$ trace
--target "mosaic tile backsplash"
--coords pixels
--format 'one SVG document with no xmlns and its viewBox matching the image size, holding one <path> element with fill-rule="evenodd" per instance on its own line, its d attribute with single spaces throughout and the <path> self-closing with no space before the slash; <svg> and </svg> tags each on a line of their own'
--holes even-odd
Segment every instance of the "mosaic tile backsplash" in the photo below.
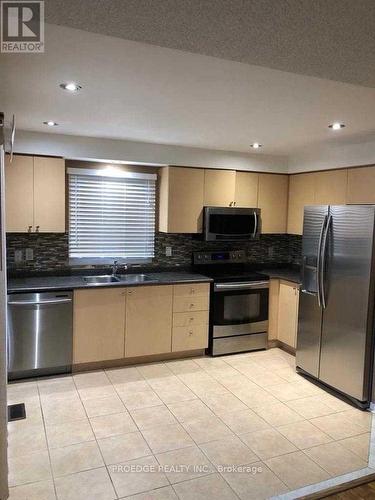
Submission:
<svg viewBox="0 0 375 500">
<path fill-rule="evenodd" d="M 239 249 L 244 249 L 249 263 L 270 264 L 275 263 L 300 265 L 302 237 L 294 235 L 262 235 L 259 240 L 243 243 L 207 242 L 197 239 L 196 235 L 156 233 L 155 242 L 155 257 L 152 263 L 146 267 L 158 267 L 189 266 L 191 262 L 192 251 L 205 251 Z M 26 271 L 44 271 L 63 270 L 69 268 L 68 255 L 68 233 L 54 233 L 28 234 L 22 233 L 7 233 L 7 258 L 9 270 Z M 31 249 L 33 254 L 33 260 L 26 260 L 26 249 Z M 22 261 L 16 264 L 16 251 L 22 251 Z M 167 246 L 172 247 L 172 257 L 166 257 L 165 251 Z"/>
</svg>

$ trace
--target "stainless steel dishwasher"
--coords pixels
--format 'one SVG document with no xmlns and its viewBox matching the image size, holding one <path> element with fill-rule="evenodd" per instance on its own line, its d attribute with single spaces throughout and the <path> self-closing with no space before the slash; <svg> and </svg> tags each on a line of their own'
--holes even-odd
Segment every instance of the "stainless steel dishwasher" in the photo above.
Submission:
<svg viewBox="0 0 375 500">
<path fill-rule="evenodd" d="M 20 378 L 43 375 L 71 372 L 72 356 L 72 310 L 73 295 L 71 291 L 63 291 L 61 292 L 25 293 L 8 295 L 8 329 L 7 333 L 8 365 L 8 376 L 10 380 Z"/>
</svg>

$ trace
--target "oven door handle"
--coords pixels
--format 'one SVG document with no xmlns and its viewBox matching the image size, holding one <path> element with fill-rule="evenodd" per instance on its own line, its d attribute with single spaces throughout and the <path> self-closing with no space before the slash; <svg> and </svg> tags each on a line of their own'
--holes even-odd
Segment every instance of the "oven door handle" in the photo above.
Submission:
<svg viewBox="0 0 375 500">
<path fill-rule="evenodd" d="M 250 282 L 240 282 L 222 283 L 218 283 L 214 284 L 214 291 L 237 290 L 243 290 L 250 289 L 248 290 L 257 289 L 262 289 L 269 288 L 269 281 L 254 281 Z"/>
</svg>

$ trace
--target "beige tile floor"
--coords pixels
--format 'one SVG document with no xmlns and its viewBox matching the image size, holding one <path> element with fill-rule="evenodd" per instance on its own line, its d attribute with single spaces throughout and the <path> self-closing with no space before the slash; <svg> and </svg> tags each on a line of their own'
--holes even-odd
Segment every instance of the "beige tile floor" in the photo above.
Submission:
<svg viewBox="0 0 375 500">
<path fill-rule="evenodd" d="M 27 420 L 9 423 L 9 477 L 12 500 L 109 500 L 125 498 L 144 500 L 195 499 L 263 499 L 367 467 L 371 414 L 362 412 L 335 398 L 295 373 L 293 357 L 278 349 L 266 351 L 216 358 L 205 357 L 92 372 L 12 384 L 8 386 L 9 403 L 26 402 Z"/>
</svg>

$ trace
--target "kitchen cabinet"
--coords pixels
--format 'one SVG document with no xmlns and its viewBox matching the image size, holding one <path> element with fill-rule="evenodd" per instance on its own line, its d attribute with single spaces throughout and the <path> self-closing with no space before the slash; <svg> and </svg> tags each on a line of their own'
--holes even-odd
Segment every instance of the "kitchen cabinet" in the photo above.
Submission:
<svg viewBox="0 0 375 500">
<path fill-rule="evenodd" d="M 15 155 L 11 164 L 6 157 L 5 172 L 6 216 L 6 232 L 65 232 L 65 161 L 60 158 L 38 157 Z"/>
<path fill-rule="evenodd" d="M 160 171 L 160 189 L 159 212 L 159 231 L 169 233 L 198 233 L 202 231 L 202 216 L 203 202 L 204 180 L 204 170 L 195 168 L 163 167 Z"/>
<path fill-rule="evenodd" d="M 214 206 L 227 207 L 232 205 L 235 200 L 236 178 L 236 172 L 229 170 L 223 170 L 205 169 L 204 174 L 204 206 Z"/>
<path fill-rule="evenodd" d="M 258 207 L 258 194 L 259 174 L 250 172 L 236 172 L 235 179 L 235 194 L 234 199 L 236 207 L 253 208 Z"/>
<path fill-rule="evenodd" d="M 333 170 L 314 173 L 314 204 L 319 205 L 337 205 L 346 204 L 347 187 L 348 173 L 346 168 L 341 170 Z"/>
<path fill-rule="evenodd" d="M 122 288 L 114 287 L 112 288 L 86 289 L 75 290 L 74 295 L 73 318 L 73 361 L 75 364 L 124 358 L 125 324 L 126 289 Z"/>
<path fill-rule="evenodd" d="M 270 279 L 269 286 L 269 308 L 268 331 L 268 340 L 276 340 L 278 337 L 278 325 L 279 301 L 280 279 Z"/>
<path fill-rule="evenodd" d="M 125 348 L 125 357 L 132 357 L 159 354 L 171 352 L 172 318 L 173 285 L 162 285 L 160 286 L 141 286 L 127 289 L 126 296 L 126 325 Z"/>
<path fill-rule="evenodd" d="M 281 234 L 286 232 L 287 226 L 288 198 L 288 191 L 289 181 L 287 175 L 267 174 L 259 174 L 258 202 L 257 206 L 261 209 L 262 233 L 270 233 Z"/>
<path fill-rule="evenodd" d="M 34 220 L 33 217 L 33 201 L 34 197 L 33 180 L 34 172 L 33 174 L 34 164 L 32 156 L 27 156 L 15 155 L 11 164 L 8 155 L 6 155 L 5 162 L 5 190 L 6 212 L 6 232 L 26 232 L 33 229 Z"/>
<path fill-rule="evenodd" d="M 375 166 L 370 166 L 368 167 L 364 167 L 348 169 L 347 204 L 375 204 Z"/>
<path fill-rule="evenodd" d="M 208 347 L 209 293 L 209 284 L 202 283 L 200 284 L 178 285 L 173 286 L 173 318 L 172 341 L 172 352 L 185 351 L 199 349 L 204 349 Z"/>
<path fill-rule="evenodd" d="M 301 174 L 291 175 L 289 181 L 289 192 L 288 211 L 287 232 L 290 234 L 302 234 L 303 230 L 303 218 L 304 206 L 315 204 L 315 198 L 314 173 L 308 173 L 306 174 Z"/>
<path fill-rule="evenodd" d="M 39 232 L 65 232 L 65 160 L 58 158 L 34 157 L 34 228 L 39 228 Z"/>
<path fill-rule="evenodd" d="M 281 342 L 292 348 L 296 348 L 297 331 L 298 321 L 299 284 L 282 280 L 280 280 L 279 289 L 278 309 L 277 328 L 277 339 Z"/>
</svg>

